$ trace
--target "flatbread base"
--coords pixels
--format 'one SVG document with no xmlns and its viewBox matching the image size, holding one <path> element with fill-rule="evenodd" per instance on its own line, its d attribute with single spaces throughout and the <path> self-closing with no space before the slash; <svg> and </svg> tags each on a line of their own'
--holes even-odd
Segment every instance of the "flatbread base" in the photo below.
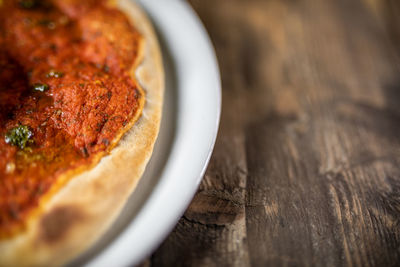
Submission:
<svg viewBox="0 0 400 267">
<path fill-rule="evenodd" d="M 60 266 L 86 250 L 97 241 L 118 216 L 129 196 L 136 186 L 152 153 L 154 144 L 158 134 L 161 119 L 164 85 L 164 78 L 161 55 L 158 43 L 150 22 L 140 8 L 128 0 L 119 0 L 116 5 L 131 19 L 132 23 L 144 38 L 143 59 L 139 66 L 132 72 L 139 82 L 145 93 L 146 102 L 140 118 L 132 128 L 124 136 L 110 154 L 106 156 L 92 169 L 76 176 L 57 192 L 28 223 L 26 230 L 12 238 L 0 242 L 0 266 Z"/>
</svg>

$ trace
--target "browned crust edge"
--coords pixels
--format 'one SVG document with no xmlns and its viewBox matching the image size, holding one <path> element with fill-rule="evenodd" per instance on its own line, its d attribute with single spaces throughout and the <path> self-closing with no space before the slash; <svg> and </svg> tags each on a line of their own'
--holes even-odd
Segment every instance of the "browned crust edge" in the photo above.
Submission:
<svg viewBox="0 0 400 267">
<path fill-rule="evenodd" d="M 132 75 L 136 76 L 145 93 L 146 101 L 142 115 L 133 127 L 128 131 L 109 155 L 104 157 L 97 166 L 90 170 L 76 176 L 46 202 L 35 216 L 30 220 L 26 230 L 11 239 L 0 241 L 0 266 L 59 266 L 74 258 L 95 243 L 117 217 L 126 201 L 136 186 L 152 153 L 153 147 L 158 134 L 161 118 L 164 84 L 164 75 L 160 50 L 156 36 L 149 21 L 140 8 L 128 0 L 120 0 L 115 3 L 131 20 L 133 24 L 144 36 L 143 59 L 139 66 L 132 68 Z"/>
</svg>

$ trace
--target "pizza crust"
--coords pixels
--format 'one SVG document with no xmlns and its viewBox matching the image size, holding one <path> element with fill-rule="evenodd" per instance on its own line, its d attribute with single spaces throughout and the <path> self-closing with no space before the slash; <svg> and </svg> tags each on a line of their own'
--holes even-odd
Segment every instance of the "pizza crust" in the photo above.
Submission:
<svg viewBox="0 0 400 267">
<path fill-rule="evenodd" d="M 157 39 L 152 28 L 151 24 L 141 9 L 129 0 L 119 0 L 116 4 L 131 20 L 136 29 L 143 35 L 144 41 L 142 59 L 132 70 L 144 91 L 146 102 L 141 116 L 132 128 L 125 134 L 116 147 L 93 168 L 74 177 L 46 202 L 38 212 L 28 223 L 26 230 L 11 239 L 0 241 L 0 266 L 58 266 L 64 264 L 86 250 L 102 236 L 119 214 L 128 198 L 136 186 L 152 153 L 154 144 L 158 134 L 161 119 L 164 85 L 164 75 L 160 50 Z"/>
</svg>

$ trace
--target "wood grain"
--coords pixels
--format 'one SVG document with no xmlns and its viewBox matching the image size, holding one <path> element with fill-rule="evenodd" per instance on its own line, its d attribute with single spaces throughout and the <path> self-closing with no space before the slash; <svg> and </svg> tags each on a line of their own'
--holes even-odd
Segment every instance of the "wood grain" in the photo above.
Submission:
<svg viewBox="0 0 400 267">
<path fill-rule="evenodd" d="M 220 132 L 209 168 L 194 200 L 172 233 L 145 264 L 152 266 L 400 266 L 400 258 L 400 2 L 395 0 L 235 0 L 190 0 L 205 24 L 215 46 L 221 68 L 223 91 L 223 108 Z"/>
</svg>

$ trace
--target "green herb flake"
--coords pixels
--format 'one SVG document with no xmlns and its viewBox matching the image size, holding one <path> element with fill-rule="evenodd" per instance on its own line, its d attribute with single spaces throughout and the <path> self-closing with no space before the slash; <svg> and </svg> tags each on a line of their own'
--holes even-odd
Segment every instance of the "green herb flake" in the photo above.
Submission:
<svg viewBox="0 0 400 267">
<path fill-rule="evenodd" d="M 34 8 L 37 4 L 37 1 L 35 0 L 20 0 L 19 2 L 19 6 L 24 9 L 30 9 Z"/>
<path fill-rule="evenodd" d="M 32 141 L 31 138 L 33 135 L 32 131 L 30 130 L 28 126 L 22 125 L 16 127 L 11 129 L 6 133 L 5 138 L 5 142 L 8 144 L 19 147 L 20 149 L 24 149 L 28 144 L 33 143 L 33 139 Z"/>
<path fill-rule="evenodd" d="M 33 90 L 43 92 L 47 91 L 49 88 L 50 87 L 46 84 L 38 83 L 36 83 L 32 86 Z"/>
<path fill-rule="evenodd" d="M 60 78 L 64 76 L 64 73 L 59 71 L 51 70 L 46 74 L 46 77 L 51 78 Z"/>
<path fill-rule="evenodd" d="M 47 27 L 48 29 L 52 30 L 56 28 L 56 25 L 54 21 L 47 19 L 42 19 L 38 21 L 38 24 L 41 26 Z"/>
</svg>

